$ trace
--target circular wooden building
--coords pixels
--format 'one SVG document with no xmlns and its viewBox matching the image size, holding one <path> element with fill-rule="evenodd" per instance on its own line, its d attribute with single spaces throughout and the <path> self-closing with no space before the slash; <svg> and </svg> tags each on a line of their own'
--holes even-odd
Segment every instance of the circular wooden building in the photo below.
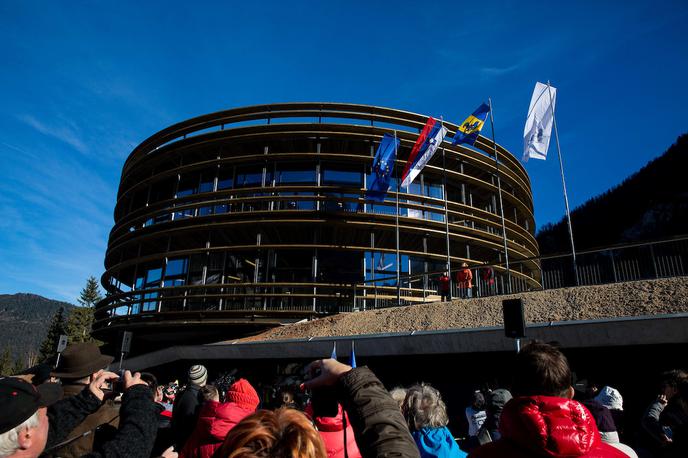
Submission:
<svg viewBox="0 0 688 458">
<path fill-rule="evenodd" d="M 366 184 L 375 152 L 384 133 L 396 132 L 400 144 L 395 175 L 399 175 L 428 116 L 381 107 L 333 103 L 288 103 L 238 108 L 193 118 L 160 131 L 136 147 L 124 164 L 102 278 L 108 296 L 97 305 L 94 336 L 112 342 L 121 330 L 132 330 L 139 339 L 168 343 L 206 342 L 249 334 L 273 326 L 333 312 L 435 300 L 435 273 L 446 269 L 448 254 L 453 270 L 465 262 L 476 269 L 477 289 L 481 288 L 478 266 L 492 264 L 495 279 L 481 285 L 492 293 L 505 288 L 504 248 L 497 182 L 497 172 L 501 182 L 512 289 L 525 290 L 539 287 L 538 255 L 530 183 L 526 171 L 510 153 L 498 145 L 499 167 L 495 164 L 492 141 L 480 136 L 475 147 L 453 146 L 446 140 L 417 179 L 397 195 L 395 178 L 383 203 L 366 199 Z M 445 122 L 451 137 L 458 126 Z M 400 256 L 397 260 L 397 226 Z"/>
</svg>

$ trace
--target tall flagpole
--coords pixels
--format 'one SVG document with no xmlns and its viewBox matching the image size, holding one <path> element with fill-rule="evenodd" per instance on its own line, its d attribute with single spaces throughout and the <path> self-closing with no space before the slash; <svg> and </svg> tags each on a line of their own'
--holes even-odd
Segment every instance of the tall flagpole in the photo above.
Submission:
<svg viewBox="0 0 688 458">
<path fill-rule="evenodd" d="M 396 270 L 397 276 L 396 280 L 397 286 L 397 305 L 401 305 L 401 297 L 400 274 L 401 261 L 400 257 L 399 236 L 399 203 L 400 183 L 398 173 L 397 163 L 395 157 L 394 167 L 397 185 L 396 200 L 395 224 L 396 230 Z M 396 146 L 396 138 L 397 140 L 396 129 L 394 132 L 394 143 Z"/>
<path fill-rule="evenodd" d="M 565 205 L 566 214 L 572 252 L 572 260 L 576 285 L 577 287 L 579 283 L 576 259 L 576 254 L 571 221 L 570 212 L 564 173 L 562 157 L 560 147 L 558 132 L 555 113 L 551 91 L 550 81 L 548 80 L 547 85 L 550 102 L 550 106 L 552 106 L 553 123 L 554 127 L 556 143 L 559 161 Z"/>
<path fill-rule="evenodd" d="M 442 148 L 443 176 L 443 184 L 445 223 L 446 247 L 447 258 L 446 265 L 446 271 L 449 278 L 448 300 L 451 301 L 452 299 L 452 291 L 451 270 L 450 241 L 449 234 L 448 211 L 447 182 L 446 173 L 445 148 Z"/>
<path fill-rule="evenodd" d="M 511 287 L 512 285 L 508 250 L 503 203 L 502 195 L 501 182 L 499 171 L 499 167 L 498 152 L 496 147 L 494 123 L 493 112 L 491 98 L 488 98 L 492 133 L 493 149 L 495 160 L 499 200 L 500 209 L 504 251 L 505 255 L 505 264 L 507 276 L 507 293 L 511 293 Z"/>
</svg>

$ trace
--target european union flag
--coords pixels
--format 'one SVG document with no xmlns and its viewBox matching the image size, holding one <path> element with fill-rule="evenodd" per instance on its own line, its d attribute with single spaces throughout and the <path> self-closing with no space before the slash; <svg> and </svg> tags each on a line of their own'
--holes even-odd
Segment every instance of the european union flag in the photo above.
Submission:
<svg viewBox="0 0 688 458">
<path fill-rule="evenodd" d="M 394 136 L 385 133 L 374 157 L 372 170 L 367 180 L 368 185 L 367 196 L 370 200 L 383 201 L 388 190 L 391 176 L 395 163 L 396 155 L 400 140 Z"/>
<path fill-rule="evenodd" d="M 459 126 L 452 143 L 454 145 L 463 143 L 471 145 L 473 146 L 485 122 L 490 109 L 487 104 L 484 103 L 476 109 L 472 115 L 471 115 Z"/>
</svg>

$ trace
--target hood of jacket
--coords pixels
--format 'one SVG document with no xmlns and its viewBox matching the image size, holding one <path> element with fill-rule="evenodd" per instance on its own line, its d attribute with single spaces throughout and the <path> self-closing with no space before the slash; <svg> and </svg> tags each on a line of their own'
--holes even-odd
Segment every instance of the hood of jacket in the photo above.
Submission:
<svg viewBox="0 0 688 458">
<path fill-rule="evenodd" d="M 431 457 L 446 458 L 453 458 L 464 457 L 467 455 L 460 450 L 448 428 L 444 427 L 426 427 L 419 430 L 411 432 L 413 437 L 419 450 L 421 458 Z"/>
<path fill-rule="evenodd" d="M 583 456 L 600 445 L 601 441 L 595 420 L 588 410 L 579 402 L 564 398 L 545 396 L 527 396 L 514 398 L 506 404 L 500 419 L 500 430 L 504 439 L 510 440 L 518 444 L 520 448 L 531 451 L 536 456 L 565 457 Z"/>
<path fill-rule="evenodd" d="M 202 441 L 217 441 L 222 442 L 228 433 L 233 427 L 247 416 L 255 412 L 255 408 L 252 409 L 230 402 L 222 404 L 215 401 L 207 401 L 203 406 L 200 412 L 198 422 L 196 429 L 201 437 L 198 438 Z"/>
</svg>

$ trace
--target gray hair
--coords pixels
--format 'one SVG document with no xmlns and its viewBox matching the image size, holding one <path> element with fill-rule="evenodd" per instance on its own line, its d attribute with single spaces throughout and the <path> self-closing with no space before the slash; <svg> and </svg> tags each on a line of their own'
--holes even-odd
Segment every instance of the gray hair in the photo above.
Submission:
<svg viewBox="0 0 688 458">
<path fill-rule="evenodd" d="M 412 431 L 427 427 L 442 427 L 448 425 L 448 419 L 445 402 L 444 403 L 438 390 L 427 384 L 415 385 L 408 389 L 402 410 L 408 425 Z"/>
<path fill-rule="evenodd" d="M 407 394 L 407 390 L 405 388 L 401 387 L 395 387 L 389 392 L 391 397 L 396 401 L 398 405 L 400 410 L 403 409 L 404 400 L 405 400 Z"/>
<path fill-rule="evenodd" d="M 31 428 L 37 428 L 39 425 L 39 415 L 37 410 L 32 416 L 16 427 L 0 435 L 0 458 L 4 458 L 13 454 L 20 448 L 19 441 L 19 436 L 24 429 Z"/>
</svg>

